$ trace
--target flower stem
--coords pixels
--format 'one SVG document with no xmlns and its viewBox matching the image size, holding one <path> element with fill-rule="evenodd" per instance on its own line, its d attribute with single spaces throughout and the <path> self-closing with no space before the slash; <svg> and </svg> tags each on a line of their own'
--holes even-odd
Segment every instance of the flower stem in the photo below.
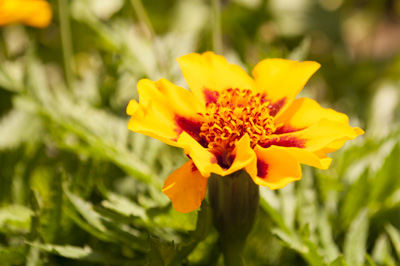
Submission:
<svg viewBox="0 0 400 266">
<path fill-rule="evenodd" d="M 72 73 L 72 69 L 73 63 L 73 53 L 71 33 L 69 17 L 69 8 L 66 0 L 59 0 L 58 4 L 59 8 L 59 14 L 60 24 L 61 36 L 62 46 L 64 61 L 64 68 L 66 81 L 68 88 L 72 88 L 73 77 Z"/>
<path fill-rule="evenodd" d="M 167 63 L 167 59 L 160 44 L 158 38 L 157 40 L 157 35 L 146 11 L 141 0 L 130 0 L 131 4 L 142 26 L 146 30 L 148 34 L 148 38 L 152 43 L 152 47 L 153 51 L 158 59 L 158 66 L 163 75 L 170 77 L 169 69 Z"/>
<path fill-rule="evenodd" d="M 212 4 L 213 22 L 212 34 L 213 38 L 213 49 L 215 53 L 221 54 L 222 52 L 222 43 L 221 22 L 221 5 L 220 0 L 212 0 Z"/>
<path fill-rule="evenodd" d="M 231 266 L 244 265 L 242 255 L 243 250 L 245 246 L 245 241 L 254 224 L 259 204 L 259 188 L 245 171 L 241 170 L 225 177 L 214 175 L 210 178 L 208 183 L 210 203 L 212 207 L 214 216 L 214 223 L 219 233 L 219 241 L 224 257 L 226 266 Z"/>
</svg>

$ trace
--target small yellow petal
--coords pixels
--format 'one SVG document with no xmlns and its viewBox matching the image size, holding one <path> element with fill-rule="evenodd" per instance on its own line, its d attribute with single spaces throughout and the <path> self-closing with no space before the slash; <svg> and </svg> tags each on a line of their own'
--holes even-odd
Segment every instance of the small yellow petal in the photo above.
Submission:
<svg viewBox="0 0 400 266">
<path fill-rule="evenodd" d="M 302 89 L 313 74 L 319 69 L 320 65 L 319 63 L 311 61 L 300 62 L 283 59 L 265 59 L 257 64 L 252 73 L 255 80 L 257 91 L 266 94 L 272 105 L 277 105 L 278 108 L 277 113 L 281 110 L 282 111 L 288 106 L 289 106 L 296 96 Z"/>
<path fill-rule="evenodd" d="M 332 109 L 327 109 L 322 107 L 315 101 L 311 99 L 307 98 L 301 98 L 295 100 L 287 109 L 276 118 L 275 124 L 282 126 L 276 130 L 281 134 L 289 132 L 298 131 L 309 127 L 317 123 L 322 119 L 339 122 L 344 124 L 348 124 L 349 122 L 348 116 L 342 113 L 340 113 Z M 276 131 L 275 134 L 279 134 Z"/>
<path fill-rule="evenodd" d="M 256 175 L 254 170 L 251 166 L 247 167 L 246 170 L 252 178 L 256 184 L 268 187 L 271 189 L 277 189 L 282 188 L 291 182 L 301 179 L 302 175 L 300 165 L 296 158 L 289 153 L 284 150 L 277 147 L 271 147 L 266 149 L 256 146 L 254 150 L 257 156 L 257 168 Z"/>
<path fill-rule="evenodd" d="M 227 88 L 253 89 L 254 83 L 253 79 L 241 68 L 237 65 L 229 64 L 223 56 L 215 55 L 212 51 L 201 54 L 202 55 L 194 53 L 183 56 L 177 59 L 183 74 L 191 90 L 203 103 L 212 102 L 215 96 L 214 92 L 219 92 Z"/>
<path fill-rule="evenodd" d="M 47 1 L 41 0 L 3 0 L 0 4 L 0 25 L 16 23 L 23 23 L 30 26 L 42 28 L 46 27 L 50 24 L 52 17 L 52 12 L 51 7 Z"/>
<path fill-rule="evenodd" d="M 191 159 L 175 171 L 165 180 L 162 192 L 169 197 L 175 210 L 182 213 L 187 213 L 195 210 L 200 207 L 201 203 L 204 198 L 206 194 L 206 190 L 208 178 L 203 177 L 197 169 Z"/>
<path fill-rule="evenodd" d="M 177 142 L 180 147 L 184 148 L 185 152 L 193 161 L 196 166 L 200 172 L 204 177 L 209 177 L 212 172 L 221 176 L 225 176 L 244 168 L 248 165 L 254 163 L 256 158 L 254 151 L 250 148 L 250 140 L 247 134 L 246 134 L 237 142 L 235 150 L 231 154 L 232 163 L 227 169 L 221 167 L 222 163 L 221 155 L 212 153 L 210 150 L 203 147 L 196 141 L 185 132 L 181 134 L 181 135 Z"/>
<path fill-rule="evenodd" d="M 176 142 L 180 134 L 184 131 L 199 140 L 199 133 L 201 124 L 198 120 L 202 118 L 198 113 L 203 113 L 203 106 L 190 91 L 181 88 L 164 79 L 155 82 L 145 79 L 138 83 L 138 88 L 140 103 L 138 103 L 134 100 L 130 101 L 127 108 L 127 114 L 131 116 L 128 126 L 130 130 L 156 138 L 168 144 L 177 146 Z"/>
</svg>

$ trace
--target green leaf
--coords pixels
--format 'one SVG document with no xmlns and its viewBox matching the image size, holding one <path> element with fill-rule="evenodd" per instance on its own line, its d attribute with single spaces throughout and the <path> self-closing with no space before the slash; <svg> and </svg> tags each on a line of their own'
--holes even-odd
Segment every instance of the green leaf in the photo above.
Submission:
<svg viewBox="0 0 400 266">
<path fill-rule="evenodd" d="M 33 141 L 38 139 L 42 130 L 42 125 L 40 121 L 36 116 L 32 115 L 20 110 L 13 109 L 5 115 L 1 117 L 0 122 L 0 150 L 7 149 L 11 149 L 16 147 L 20 145 L 25 142 Z"/>
<path fill-rule="evenodd" d="M 317 227 L 318 225 L 318 233 L 323 248 L 325 253 L 325 255 L 329 261 L 333 260 L 339 256 L 339 249 L 336 244 L 333 238 L 332 226 L 329 222 L 327 211 L 325 209 L 321 209 L 319 212 L 318 217 L 319 217 Z"/>
<path fill-rule="evenodd" d="M 174 242 L 169 242 L 162 240 L 156 238 L 152 236 L 150 236 L 150 242 L 149 261 L 149 266 L 168 266 L 175 265 L 177 264 L 173 264 L 176 256 L 177 254 L 177 248 L 174 244 Z"/>
<path fill-rule="evenodd" d="M 45 242 L 54 242 L 58 237 L 62 215 L 62 200 L 63 196 L 62 187 L 62 173 L 58 172 L 51 174 L 48 168 L 38 168 L 33 174 L 31 187 L 38 203 L 38 209 L 34 210 L 39 214 L 40 230 L 39 230 Z"/>
<path fill-rule="evenodd" d="M 12 247 L 4 248 L 0 249 L 0 265 L 18 265 L 24 263 L 26 255 L 25 256 L 26 251 L 26 247 L 22 246 L 18 246 L 16 247 Z"/>
<path fill-rule="evenodd" d="M 198 213 L 197 223 L 195 231 L 189 232 L 190 240 L 182 245 L 180 245 L 179 251 L 176 256 L 177 257 L 175 261 L 181 260 L 185 258 L 193 251 L 196 246 L 208 236 L 212 223 L 212 213 L 211 208 L 208 203 L 204 200 L 202 203 L 200 211 Z"/>
<path fill-rule="evenodd" d="M 260 190 L 260 205 L 262 209 L 266 212 L 277 226 L 282 230 L 287 233 L 290 233 L 290 231 L 285 222 L 281 214 L 269 204 L 268 199 L 265 193 L 263 193 L 264 189 L 262 187 Z"/>
<path fill-rule="evenodd" d="M 335 259 L 335 260 L 328 264 L 328 266 L 348 266 L 348 265 L 345 260 L 343 256 L 341 255 L 339 256 Z"/>
<path fill-rule="evenodd" d="M 400 144 L 396 144 L 390 153 L 388 153 L 380 170 L 376 174 L 370 186 L 371 194 L 371 200 L 375 211 L 381 210 L 383 204 L 393 193 L 399 189 L 400 185 L 400 179 L 396 178 L 393 178 L 393 173 L 400 173 L 400 165 L 398 162 L 398 158 L 400 158 Z"/>
<path fill-rule="evenodd" d="M 123 215 L 128 217 L 132 216 L 139 217 L 144 221 L 148 221 L 149 218 L 147 217 L 146 210 L 141 206 L 130 200 L 129 199 L 115 193 L 107 192 L 108 200 L 103 201 L 102 204 L 105 207 Z"/>
<path fill-rule="evenodd" d="M 366 261 L 365 266 L 378 266 L 373 260 L 369 254 L 366 254 Z"/>
<path fill-rule="evenodd" d="M 349 265 L 355 266 L 362 265 L 365 259 L 366 249 L 366 243 L 368 235 L 369 222 L 368 209 L 363 209 L 357 216 L 353 221 L 350 226 L 349 230 L 346 235 L 344 245 L 344 256 Z"/>
<path fill-rule="evenodd" d="M 83 248 L 74 246 L 64 245 L 41 244 L 37 243 L 28 242 L 28 244 L 34 247 L 47 252 L 67 258 L 75 260 L 84 261 L 95 262 L 105 264 L 121 265 L 123 263 L 129 263 L 129 265 L 144 265 L 142 260 L 135 261 L 131 260 L 124 260 L 118 257 L 102 252 L 98 252 L 94 251 L 89 247 L 85 247 Z"/>
<path fill-rule="evenodd" d="M 374 261 L 380 265 L 385 265 L 392 266 L 396 265 L 395 260 L 395 259 L 392 255 L 392 248 L 389 241 L 387 234 L 383 233 L 381 233 L 375 242 L 375 244 L 372 251 L 372 257 Z"/>
<path fill-rule="evenodd" d="M 34 214 L 32 210 L 22 205 L 10 205 L 0 209 L 0 232 L 5 232 L 12 231 L 23 232 L 27 233 L 30 227 L 31 216 Z"/>
<path fill-rule="evenodd" d="M 400 232 L 395 227 L 390 224 L 386 224 L 388 225 L 385 225 L 385 229 L 389 236 L 394 248 L 399 259 L 400 259 Z"/>
<path fill-rule="evenodd" d="M 368 202 L 368 198 L 371 188 L 370 184 L 368 182 L 368 178 L 369 172 L 367 169 L 350 188 L 347 192 L 344 198 L 340 207 L 340 212 L 342 222 L 346 228 L 350 223 L 360 211 L 363 207 L 367 206 Z"/>
<path fill-rule="evenodd" d="M 117 221 L 111 220 L 95 211 L 91 203 L 88 202 L 68 191 L 68 190 L 65 186 L 64 190 L 67 196 L 74 208 L 68 207 L 67 205 L 67 214 L 84 230 L 96 237 L 104 241 L 118 243 L 123 243 L 140 252 L 146 252 L 148 249 L 148 242 L 140 232 L 128 226 L 123 226 Z M 75 213 L 76 211 L 85 219 L 83 220 Z"/>
</svg>

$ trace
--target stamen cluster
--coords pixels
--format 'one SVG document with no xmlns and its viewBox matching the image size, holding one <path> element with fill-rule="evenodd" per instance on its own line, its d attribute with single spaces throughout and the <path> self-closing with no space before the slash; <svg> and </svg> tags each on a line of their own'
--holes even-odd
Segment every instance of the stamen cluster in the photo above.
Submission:
<svg viewBox="0 0 400 266">
<path fill-rule="evenodd" d="M 208 143 L 208 147 L 212 149 L 224 151 L 233 149 L 237 141 L 247 132 L 251 140 L 251 147 L 253 148 L 258 144 L 268 140 L 270 135 L 275 132 L 276 128 L 274 123 L 274 119 L 269 112 L 269 102 L 264 96 L 259 94 L 254 94 L 248 89 L 241 90 L 237 88 L 232 90 L 231 88 L 218 93 L 218 98 L 216 102 L 207 104 L 207 110 L 204 116 L 204 121 L 201 127 L 200 137 L 205 138 Z"/>
</svg>

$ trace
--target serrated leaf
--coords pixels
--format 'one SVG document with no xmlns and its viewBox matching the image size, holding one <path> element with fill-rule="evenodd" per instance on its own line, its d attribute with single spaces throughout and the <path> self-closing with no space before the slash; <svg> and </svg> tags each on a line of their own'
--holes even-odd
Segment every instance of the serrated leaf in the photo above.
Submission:
<svg viewBox="0 0 400 266">
<path fill-rule="evenodd" d="M 173 264 L 177 253 L 177 248 L 174 244 L 173 242 L 169 242 L 162 240 L 156 238 L 152 236 L 150 236 L 150 241 L 149 262 L 148 266 L 170 266 L 175 265 L 177 264 Z"/>
<path fill-rule="evenodd" d="M 121 214 L 127 216 L 127 217 L 132 216 L 140 217 L 143 221 L 147 221 L 148 219 L 145 209 L 134 202 L 120 195 L 113 193 L 109 192 L 107 193 L 108 199 L 108 200 L 103 201 L 102 204 L 103 206 Z"/>
<path fill-rule="evenodd" d="M 138 261 L 124 260 L 118 257 L 108 254 L 103 253 L 105 252 L 98 252 L 94 251 L 89 247 L 85 247 L 83 248 L 74 246 L 66 245 L 61 245 L 43 244 L 28 242 L 28 244 L 34 247 L 47 252 L 67 258 L 75 260 L 93 262 L 111 264 L 116 265 L 120 265 L 123 263 L 129 263 L 129 265 L 144 265 L 142 260 Z"/>
<path fill-rule="evenodd" d="M 306 253 L 307 252 L 307 248 L 301 241 L 298 237 L 290 233 L 284 232 L 283 230 L 275 228 L 276 229 L 272 229 L 272 234 L 274 235 L 287 246 L 292 249 L 302 254 Z"/>
<path fill-rule="evenodd" d="M 319 237 L 326 256 L 329 261 L 330 261 L 339 256 L 339 250 L 333 238 L 332 226 L 330 224 L 328 218 L 327 212 L 323 209 L 324 210 L 320 210 L 318 217 L 319 217 L 318 222 L 318 227 Z"/>
<path fill-rule="evenodd" d="M 106 228 L 105 227 L 101 221 L 101 217 L 98 213 L 93 210 L 93 207 L 91 203 L 85 201 L 81 198 L 68 191 L 68 189 L 64 188 L 64 190 L 65 194 L 70 201 L 78 212 L 82 215 L 89 224 L 101 232 L 105 232 Z"/>
<path fill-rule="evenodd" d="M 32 210 L 22 205 L 18 205 L 14 204 L 15 205 L 11 205 L 1 208 L 0 209 L 0 232 L 6 232 L 10 230 L 13 231 L 28 232 L 30 225 L 31 217 L 33 214 Z"/>
<path fill-rule="evenodd" d="M 281 214 L 269 204 L 263 193 L 260 193 L 260 205 L 267 214 L 268 212 L 268 214 L 275 224 L 282 230 L 287 233 L 291 232 L 285 223 L 285 222 Z"/>
<path fill-rule="evenodd" d="M 13 109 L 5 115 L 1 117 L 0 122 L 0 150 L 7 149 L 11 149 L 16 147 L 20 145 L 25 142 L 32 141 L 36 140 L 39 136 L 42 129 L 41 123 L 39 119 L 33 115 L 19 110 Z"/>
<path fill-rule="evenodd" d="M 76 210 L 69 210 L 67 205 L 67 213 L 81 228 L 96 237 L 104 241 L 117 243 L 119 242 L 128 245 L 134 249 L 145 253 L 148 249 L 147 241 L 141 234 L 138 230 L 135 230 L 128 226 L 120 225 L 119 222 L 110 220 L 103 216 L 95 210 L 90 202 L 85 201 L 81 198 L 68 191 L 68 188 L 63 188 L 68 198 Z M 75 214 L 76 211 L 85 219 L 83 221 L 79 216 Z"/>
<path fill-rule="evenodd" d="M 362 265 L 365 259 L 366 249 L 366 243 L 368 235 L 369 222 L 368 211 L 367 209 L 363 209 L 352 222 L 348 231 L 345 238 L 344 247 L 344 256 L 349 265 L 355 266 Z"/>
</svg>

